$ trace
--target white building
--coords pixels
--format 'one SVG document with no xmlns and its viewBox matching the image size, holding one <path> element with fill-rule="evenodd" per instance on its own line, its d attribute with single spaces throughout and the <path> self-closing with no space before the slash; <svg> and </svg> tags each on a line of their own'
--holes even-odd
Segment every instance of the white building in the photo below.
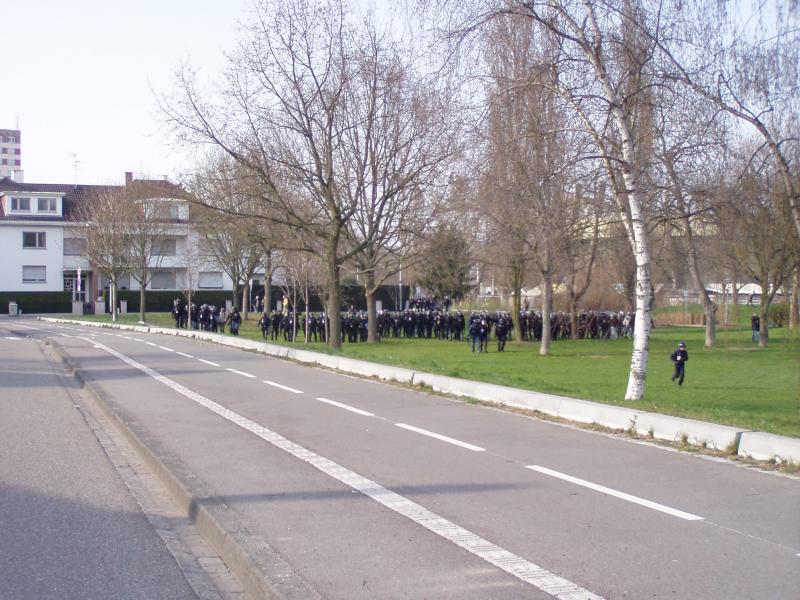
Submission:
<svg viewBox="0 0 800 600">
<path fill-rule="evenodd" d="M 152 261 L 151 279 L 147 289 L 156 290 L 184 290 L 191 284 L 197 290 L 233 290 L 232 281 L 203 250 L 204 246 L 195 231 L 189 227 L 189 206 L 181 189 L 168 181 L 152 180 L 134 180 L 131 173 L 126 173 L 126 186 L 114 186 L 22 183 L 7 177 L 0 180 L 0 292 L 71 292 L 73 301 L 89 302 L 100 297 L 108 283 L 96 270 L 84 254 L 83 225 L 76 217 L 80 206 L 91 203 L 100 194 L 130 186 L 139 200 L 158 204 L 166 226 L 166 232 Z M 139 290 L 135 276 L 126 276 L 119 284 L 120 289 Z"/>
<path fill-rule="evenodd" d="M 22 165 L 21 134 L 20 130 L 0 129 L 0 179 L 7 177 L 11 177 L 21 181 Z"/>
</svg>

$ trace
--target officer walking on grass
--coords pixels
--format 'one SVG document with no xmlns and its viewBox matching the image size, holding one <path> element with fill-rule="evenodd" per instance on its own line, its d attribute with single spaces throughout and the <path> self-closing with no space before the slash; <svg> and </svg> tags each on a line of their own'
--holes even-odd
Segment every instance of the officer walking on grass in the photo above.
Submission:
<svg viewBox="0 0 800 600">
<path fill-rule="evenodd" d="M 670 357 L 674 365 L 674 371 L 672 377 L 672 381 L 678 380 L 678 386 L 682 385 L 685 375 L 685 364 L 688 360 L 688 354 L 686 350 L 686 346 L 684 342 L 680 342 L 677 349 L 672 353 Z"/>
</svg>

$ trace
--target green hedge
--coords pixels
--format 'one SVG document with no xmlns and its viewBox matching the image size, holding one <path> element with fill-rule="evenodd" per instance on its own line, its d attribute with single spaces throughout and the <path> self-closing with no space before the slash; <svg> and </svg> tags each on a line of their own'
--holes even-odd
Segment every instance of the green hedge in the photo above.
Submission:
<svg viewBox="0 0 800 600">
<path fill-rule="evenodd" d="M 44 292 L 25 291 L 21 292 L 0 292 L 0 310 L 5 314 L 7 314 L 9 302 L 17 302 L 19 310 L 25 314 L 48 313 L 71 313 L 72 308 L 71 301 L 72 296 L 70 292 Z"/>
<path fill-rule="evenodd" d="M 25 314 L 46 313 L 72 313 L 71 292 L 0 292 L 0 312 L 7 313 L 9 301 L 17 302 L 20 310 Z M 164 291 L 159 290 L 146 292 L 146 311 L 151 312 L 168 312 L 172 310 L 174 298 L 184 299 L 183 292 L 174 290 Z M 358 310 L 366 310 L 366 300 L 363 287 L 349 284 L 341 287 L 341 307 L 344 311 L 352 305 Z M 224 307 L 226 301 L 232 298 L 232 291 L 212 290 L 202 290 L 196 292 L 192 297 L 193 302 L 200 304 L 206 303 Z M 377 299 L 381 300 L 384 308 L 391 310 L 395 309 L 396 286 L 381 286 L 377 293 Z M 128 312 L 138 312 L 140 295 L 138 290 L 119 290 L 119 299 L 127 301 Z M 323 311 L 324 298 L 315 294 L 310 297 L 310 309 L 315 312 Z M 280 287 L 272 286 L 272 306 L 284 295 Z M 409 297 L 409 286 L 403 286 L 403 297 L 406 302 Z M 263 286 L 257 286 L 253 293 L 254 297 L 263 294 Z M 298 310 L 304 310 L 303 299 L 299 299 Z M 108 301 L 106 297 L 106 310 L 108 311 Z"/>
<path fill-rule="evenodd" d="M 167 291 L 155 291 L 147 290 L 145 299 L 147 312 L 171 312 L 176 297 L 184 302 L 185 298 L 182 291 L 171 290 Z M 226 300 L 232 300 L 232 291 L 215 290 L 211 291 L 204 290 L 195 292 L 192 296 L 192 302 L 196 304 L 211 304 L 224 307 Z M 126 290 L 118 292 L 119 300 L 126 300 L 128 313 L 140 312 L 140 291 Z M 105 304 L 108 305 L 108 299 Z"/>
</svg>

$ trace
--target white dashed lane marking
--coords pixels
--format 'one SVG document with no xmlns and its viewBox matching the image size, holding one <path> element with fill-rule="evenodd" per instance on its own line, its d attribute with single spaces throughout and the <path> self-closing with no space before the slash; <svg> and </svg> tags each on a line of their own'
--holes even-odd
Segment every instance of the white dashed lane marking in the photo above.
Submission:
<svg viewBox="0 0 800 600">
<path fill-rule="evenodd" d="M 250 432 L 277 448 L 311 465 L 321 472 L 337 480 L 439 536 L 524 582 L 560 600 L 602 600 L 601 596 L 595 594 L 485 539 L 399 494 L 291 441 L 251 420 L 199 394 L 122 354 L 106 346 L 98 346 L 122 361 L 139 370 L 214 413 Z"/>
<path fill-rule="evenodd" d="M 691 521 L 704 520 L 702 517 L 673 508 L 619 491 L 597 484 L 537 465 L 531 465 L 526 468 L 566 481 L 591 489 L 598 492 L 618 498 L 680 518 Z"/>
<path fill-rule="evenodd" d="M 363 416 L 371 417 L 375 414 L 354 407 L 321 397 L 318 397 L 317 400 L 321 402 L 326 403 L 338 407 Z"/>
<path fill-rule="evenodd" d="M 194 358 L 192 355 L 188 354 L 178 351 L 176 351 L 176 354 L 189 358 Z"/>
<path fill-rule="evenodd" d="M 226 368 L 227 371 L 240 375 L 250 378 L 255 378 L 255 375 L 254 375 L 244 372 L 231 368 Z"/>
<path fill-rule="evenodd" d="M 408 430 L 461 447 L 477 452 L 485 451 L 484 448 L 449 437 L 409 425 L 401 423 L 397 423 L 395 426 Z"/>
<path fill-rule="evenodd" d="M 162 346 L 159 345 L 158 347 L 163 350 L 170 352 L 174 352 L 174 350 L 170 348 Z"/>
<path fill-rule="evenodd" d="M 268 380 L 263 380 L 263 383 L 295 394 L 303 394 L 302 390 L 298 390 L 278 383 Z"/>
<path fill-rule="evenodd" d="M 217 363 L 203 359 L 198 358 L 199 361 L 212 366 L 216 367 L 220 367 L 221 365 Z"/>
<path fill-rule="evenodd" d="M 154 347 L 158 347 L 158 345 L 154 343 L 147 341 L 145 341 L 146 344 Z"/>
</svg>

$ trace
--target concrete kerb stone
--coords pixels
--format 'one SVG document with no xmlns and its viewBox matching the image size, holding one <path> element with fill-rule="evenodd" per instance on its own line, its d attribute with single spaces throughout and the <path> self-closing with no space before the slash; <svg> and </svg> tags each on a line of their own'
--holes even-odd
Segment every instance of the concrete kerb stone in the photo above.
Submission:
<svg viewBox="0 0 800 600">
<path fill-rule="evenodd" d="M 738 454 L 758 460 L 775 460 L 781 462 L 787 462 L 800 463 L 800 439 L 793 438 L 760 432 L 743 432 L 738 447 Z"/>
<path fill-rule="evenodd" d="M 740 454 L 760 460 L 769 460 L 776 457 L 785 461 L 800 462 L 800 440 L 771 434 L 745 431 L 739 428 L 600 403 L 416 371 L 250 340 L 206 332 L 78 321 L 66 319 L 41 318 L 53 322 L 100 326 L 184 336 L 257 351 L 261 353 L 360 375 L 430 387 L 434 391 L 530 410 L 580 423 L 595 424 L 614 429 L 635 431 L 638 435 L 651 435 L 655 438 L 674 442 L 684 440 L 695 445 L 704 445 L 718 450 L 737 449 Z"/>
<path fill-rule="evenodd" d="M 743 430 L 739 428 L 689 419 L 646 412 L 638 412 L 635 428 L 636 432 L 642 435 L 652 434 L 654 438 L 677 442 L 685 438 L 688 443 L 695 445 L 707 447 L 722 451 L 738 445 L 740 439 L 743 434 Z"/>
<path fill-rule="evenodd" d="M 737 441 L 742 431 L 738 428 L 636 410 L 631 408 L 615 406 L 490 384 L 465 380 L 427 373 L 415 372 L 413 381 L 414 385 L 427 385 L 435 391 L 542 412 L 542 413 L 576 422 L 590 424 L 595 423 L 612 429 L 632 430 L 641 435 L 648 435 L 652 432 L 653 437 L 671 441 L 680 441 L 685 435 L 688 442 L 699 445 L 704 444 L 722 451 Z"/>
</svg>

